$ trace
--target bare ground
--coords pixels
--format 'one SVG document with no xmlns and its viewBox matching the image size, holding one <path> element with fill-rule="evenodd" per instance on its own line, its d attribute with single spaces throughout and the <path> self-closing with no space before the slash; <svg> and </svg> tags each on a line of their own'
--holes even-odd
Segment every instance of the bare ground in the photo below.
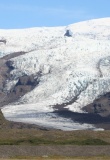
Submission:
<svg viewBox="0 0 110 160">
<path fill-rule="evenodd" d="M 0 146 L 0 157 L 2 158 L 6 158 L 19 157 L 19 156 L 23 157 L 30 156 L 28 157 L 46 156 L 44 157 L 53 156 L 63 156 L 70 157 L 75 156 L 73 157 L 88 156 L 110 156 L 110 146 L 78 146 L 65 145 L 67 146 L 62 145 L 56 146 L 51 145 L 46 146 L 48 145 L 44 146 Z"/>
<path fill-rule="evenodd" d="M 62 157 L 60 156 L 69 157 L 80 157 L 85 156 L 83 157 L 102 156 L 109 156 L 110 158 L 110 131 L 97 131 L 99 132 L 93 131 L 65 131 L 67 132 L 54 130 L 52 131 L 47 131 L 32 129 L 9 129 L 5 130 L 1 129 L 0 132 L 0 158 L 23 158 L 27 157 L 27 159 L 30 157 L 51 157 L 55 156 Z M 9 143 L 9 145 L 5 145 L 2 143 Z M 92 144 L 94 140 L 98 140 L 93 144 Z M 18 145 L 14 145 L 17 141 Z M 78 145 L 74 144 L 78 142 Z M 87 142 L 83 144 L 82 142 Z M 15 142 L 13 144 L 11 142 Z"/>
</svg>

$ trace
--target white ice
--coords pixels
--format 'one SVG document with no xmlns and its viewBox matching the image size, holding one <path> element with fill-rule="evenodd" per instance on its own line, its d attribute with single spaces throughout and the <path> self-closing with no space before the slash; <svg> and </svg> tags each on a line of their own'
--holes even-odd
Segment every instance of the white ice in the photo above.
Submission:
<svg viewBox="0 0 110 160">
<path fill-rule="evenodd" d="M 101 19 L 97 19 L 78 23 L 62 27 L 54 27 L 48 28 L 46 27 L 17 30 L 0 30 L 0 40 L 6 40 L 6 44 L 0 41 L 0 57 L 16 52 L 24 51 L 28 53 L 12 59 L 14 70 L 11 71 L 12 79 L 7 82 L 7 87 L 4 89 L 9 90 L 17 82 L 20 76 L 33 74 L 36 77 L 40 71 L 42 76 L 39 78 L 40 82 L 38 86 L 33 90 L 22 97 L 17 102 L 3 108 L 2 110 L 5 116 L 8 117 L 8 110 L 11 118 L 11 111 L 15 112 L 17 116 L 17 112 L 16 108 L 20 108 L 20 104 L 24 104 L 27 109 L 23 112 L 27 113 L 32 108 L 26 107 L 30 104 L 36 104 L 34 108 L 36 111 L 36 106 L 45 110 L 45 106 L 47 108 L 56 104 L 60 104 L 70 102 L 74 98 L 78 99 L 75 102 L 65 107 L 72 111 L 77 112 L 83 112 L 82 108 L 100 96 L 110 91 L 110 18 L 105 18 Z M 71 36 L 64 36 L 68 29 Z"/>
</svg>

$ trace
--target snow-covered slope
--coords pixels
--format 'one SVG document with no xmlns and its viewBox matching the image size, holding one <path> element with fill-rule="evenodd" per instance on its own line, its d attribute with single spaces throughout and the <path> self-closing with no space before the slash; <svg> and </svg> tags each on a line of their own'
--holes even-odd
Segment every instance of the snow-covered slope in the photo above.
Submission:
<svg viewBox="0 0 110 160">
<path fill-rule="evenodd" d="M 75 112 L 83 112 L 82 108 L 100 96 L 110 91 L 110 18 L 106 18 L 102 19 L 99 19 L 82 22 L 70 25 L 63 27 L 56 27 L 48 28 L 44 27 L 40 28 L 34 28 L 18 30 L 0 30 L 0 57 L 16 52 L 25 52 L 25 54 L 11 59 L 12 65 L 14 68 L 11 72 L 11 80 L 8 80 L 5 90 L 10 90 L 12 86 L 16 84 L 20 76 L 27 75 L 33 75 L 39 79 L 39 84 L 30 92 L 21 97 L 17 102 L 10 105 L 4 107 L 2 110 L 5 116 L 7 117 L 12 114 L 16 115 L 18 111 L 26 114 L 31 108 L 31 104 L 35 105 L 34 106 L 34 111 L 46 110 L 46 112 L 54 111 L 54 106 L 58 105 L 68 109 Z M 22 110 L 24 104 L 26 110 Z M 26 105 L 30 103 L 30 107 Z"/>
</svg>

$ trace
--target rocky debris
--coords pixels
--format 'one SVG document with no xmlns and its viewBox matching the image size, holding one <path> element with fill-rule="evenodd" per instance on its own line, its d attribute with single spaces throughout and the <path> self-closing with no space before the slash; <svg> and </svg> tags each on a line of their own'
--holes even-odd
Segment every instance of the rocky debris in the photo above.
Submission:
<svg viewBox="0 0 110 160">
<path fill-rule="evenodd" d="M 0 128 L 3 128 L 7 126 L 8 125 L 8 121 L 6 120 L 5 119 L 1 111 L 0 112 Z"/>
<path fill-rule="evenodd" d="M 12 58 L 16 57 L 20 55 L 25 54 L 25 52 L 15 52 L 17 53 L 13 53 L 9 55 L 5 56 L 4 57 L 0 59 L 0 107 L 3 107 L 1 106 L 6 105 L 17 100 L 22 96 L 28 92 L 29 92 L 33 89 L 34 89 L 35 86 L 39 84 L 39 80 L 37 76 L 37 78 L 35 78 L 34 75 L 27 76 L 29 75 L 24 75 L 20 77 L 19 77 L 18 81 L 15 85 L 15 86 L 12 87 L 10 91 L 6 92 L 6 90 L 4 93 L 4 89 L 6 84 L 6 80 L 8 80 L 12 78 L 10 74 L 10 72 L 14 69 L 13 65 L 13 61 L 9 60 Z M 37 75 L 40 76 L 42 75 Z"/>
<path fill-rule="evenodd" d="M 16 85 L 16 86 L 21 85 L 27 85 L 34 86 L 38 84 L 40 82 L 36 80 L 38 79 L 35 79 L 33 75 L 29 76 L 25 75 L 21 77 L 20 77 L 17 84 Z"/>
<path fill-rule="evenodd" d="M 69 30 L 66 30 L 66 34 L 65 32 L 64 36 L 71 37 L 73 36 L 73 32 L 72 34 L 71 30 L 67 29 Z"/>
<path fill-rule="evenodd" d="M 104 77 L 108 76 L 106 77 L 110 76 L 110 71 L 109 73 L 110 67 L 110 56 L 107 57 L 103 58 L 102 58 L 97 65 L 97 69 L 98 69 L 100 73 L 100 77 L 106 76 Z"/>
<path fill-rule="evenodd" d="M 12 88 L 8 94 L 11 99 L 13 99 L 10 97 L 13 97 L 14 98 L 15 96 L 15 100 L 26 94 L 28 92 L 29 92 L 36 87 L 39 83 L 39 79 L 38 78 L 34 78 L 34 76 L 33 75 L 29 76 L 27 75 L 23 75 L 25 76 L 20 77 L 18 81 L 14 87 Z"/>
<path fill-rule="evenodd" d="M 30 85 L 28 86 L 29 85 L 22 86 L 24 85 L 21 85 L 14 87 L 14 89 L 9 92 L 14 92 L 18 97 L 19 95 L 19 97 L 24 95 L 26 93 L 30 91 L 31 91 L 31 86 Z"/>
<path fill-rule="evenodd" d="M 7 63 L 6 64 L 9 69 L 13 69 L 14 69 L 13 64 L 13 61 L 9 60 L 5 62 Z M 13 67 L 13 68 L 12 68 L 12 67 Z"/>
<path fill-rule="evenodd" d="M 6 44 L 6 40 L 5 39 L 1 39 L 3 40 L 0 40 L 0 43 L 2 43 Z"/>
<path fill-rule="evenodd" d="M 93 101 L 94 102 L 84 107 L 83 110 L 89 113 L 93 113 L 98 114 L 103 117 L 106 117 L 110 115 L 110 93 L 108 93 L 104 95 L 97 99 Z"/>
<path fill-rule="evenodd" d="M 9 59 L 14 58 L 24 54 L 28 52 L 21 51 L 19 52 L 15 52 L 7 55 L 2 58 L 2 59 L 7 60 L 11 60 Z M 8 61 L 8 63 L 9 63 L 9 62 Z"/>
</svg>

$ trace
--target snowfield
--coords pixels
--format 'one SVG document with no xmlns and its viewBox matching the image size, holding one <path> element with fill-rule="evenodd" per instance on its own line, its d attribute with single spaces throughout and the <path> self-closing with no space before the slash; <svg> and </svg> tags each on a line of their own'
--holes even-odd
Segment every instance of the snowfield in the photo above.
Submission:
<svg viewBox="0 0 110 160">
<path fill-rule="evenodd" d="M 33 75 L 39 79 L 39 84 L 30 92 L 26 94 L 22 97 L 16 102 L 7 106 L 3 106 L 2 110 L 6 118 L 12 120 L 38 124 L 50 126 L 61 129 L 65 129 L 72 128 L 69 130 L 82 128 L 93 128 L 93 126 L 85 124 L 79 126 L 69 120 L 59 117 L 55 118 L 52 122 L 52 113 L 56 104 L 60 105 L 64 104 L 68 104 L 63 107 L 70 110 L 70 111 L 83 113 L 82 108 L 87 105 L 100 96 L 110 91 L 110 18 L 105 18 L 101 19 L 97 19 L 78 23 L 62 27 L 53 27 L 47 28 L 47 27 L 16 30 L 0 30 L 0 58 L 9 54 L 20 52 L 25 52 L 25 54 L 11 59 L 12 65 L 14 68 L 11 72 L 11 80 L 8 80 L 5 90 L 10 90 L 18 81 L 19 77 L 26 75 Z M 42 115 L 43 118 L 36 118 L 35 113 Z M 25 117 L 30 114 L 34 115 L 34 118 Z M 66 127 L 63 127 L 63 120 L 66 124 Z M 20 115 L 25 114 L 24 119 L 22 115 L 20 119 Z M 46 116 L 48 112 L 49 116 Z M 42 114 L 42 112 L 46 114 Z"/>
</svg>

